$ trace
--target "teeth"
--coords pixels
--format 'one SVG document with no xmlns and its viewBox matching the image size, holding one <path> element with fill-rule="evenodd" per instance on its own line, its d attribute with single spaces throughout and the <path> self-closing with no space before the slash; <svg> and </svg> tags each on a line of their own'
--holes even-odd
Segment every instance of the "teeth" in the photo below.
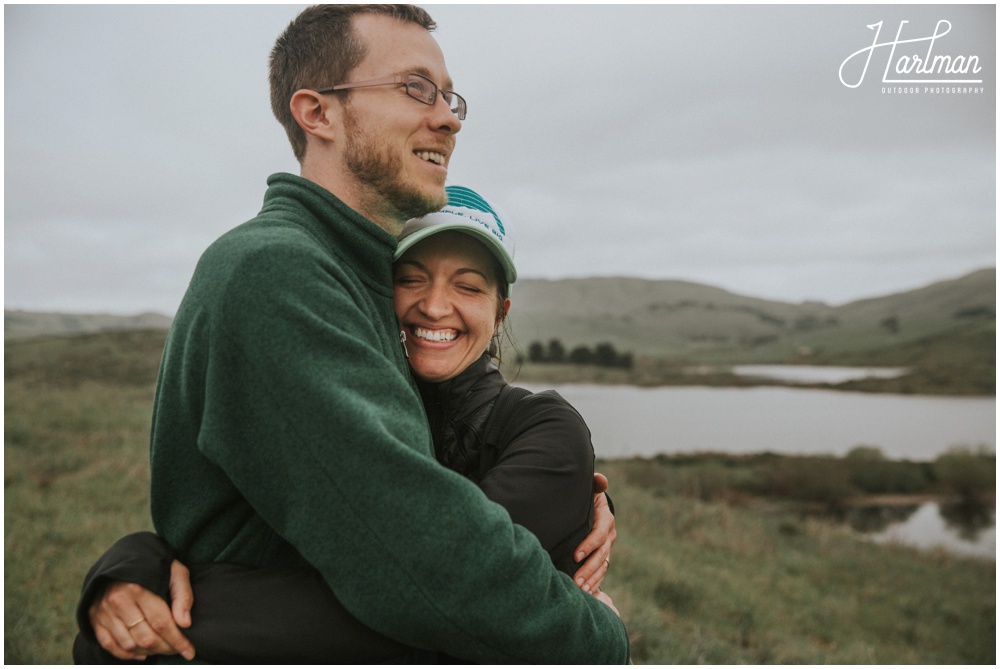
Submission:
<svg viewBox="0 0 1000 669">
<path fill-rule="evenodd" d="M 416 155 L 423 160 L 432 162 L 439 165 L 443 165 L 445 161 L 445 158 L 443 154 L 435 152 L 422 151 L 420 152 L 416 152 Z"/>
<path fill-rule="evenodd" d="M 442 341 L 453 341 L 457 336 L 457 332 L 454 330 L 429 330 L 417 327 L 413 330 L 414 336 L 422 339 L 439 342 Z"/>
</svg>

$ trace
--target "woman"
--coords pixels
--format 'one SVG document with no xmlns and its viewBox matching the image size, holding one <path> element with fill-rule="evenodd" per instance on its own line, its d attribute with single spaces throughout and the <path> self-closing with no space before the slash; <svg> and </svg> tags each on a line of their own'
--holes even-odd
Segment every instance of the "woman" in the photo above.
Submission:
<svg viewBox="0 0 1000 669">
<path fill-rule="evenodd" d="M 508 286 L 516 280 L 512 237 L 496 208 L 471 189 L 450 185 L 445 209 L 408 223 L 400 236 L 393 273 L 395 311 L 401 327 L 400 335 L 427 412 L 438 462 L 476 482 L 489 498 L 505 507 L 514 521 L 530 529 L 549 553 L 554 564 L 587 591 L 595 592 L 606 571 L 615 534 L 604 494 L 592 495 L 598 480 L 602 492 L 607 482 L 594 477 L 590 433 L 580 415 L 554 391 L 534 394 L 509 388 L 493 361 L 510 303 Z M 197 622 L 188 632 L 202 659 L 219 662 L 269 662 L 392 661 L 406 649 L 365 627 L 342 608 L 315 571 L 261 569 L 215 564 L 192 566 Z M 164 652 L 183 650 L 163 599 L 179 599 L 165 587 L 171 580 L 172 550 L 152 534 L 142 533 L 124 538 L 89 573 L 78 613 L 82 632 L 73 653 L 78 662 L 111 660 L 95 651 L 94 632 L 103 647 L 120 659 L 143 658 L 146 650 Z M 109 589 L 91 606 L 108 581 L 140 584 Z M 186 621 L 186 604 L 176 605 L 173 619 Z M 596 509 L 605 528 L 591 533 Z M 172 629 L 162 629 L 163 618 Z"/>
</svg>

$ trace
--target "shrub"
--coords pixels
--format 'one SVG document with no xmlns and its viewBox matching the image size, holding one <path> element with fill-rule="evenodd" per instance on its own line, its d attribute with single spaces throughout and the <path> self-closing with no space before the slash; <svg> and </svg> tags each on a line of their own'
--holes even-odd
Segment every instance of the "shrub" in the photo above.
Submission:
<svg viewBox="0 0 1000 669">
<path fill-rule="evenodd" d="M 702 465 L 684 469 L 680 481 L 679 492 L 687 497 L 704 501 L 710 501 L 721 498 L 730 488 L 730 478 L 723 466 L 716 462 L 710 461 Z"/>
<path fill-rule="evenodd" d="M 861 491 L 870 494 L 912 493 L 926 488 L 930 481 L 927 472 L 922 465 L 905 461 L 900 462 L 887 460 L 881 450 L 876 446 L 860 445 L 851 449 L 845 457 L 845 463 L 849 471 L 849 482 Z"/>
<path fill-rule="evenodd" d="M 967 447 L 954 447 L 934 460 L 933 471 L 940 484 L 966 499 L 975 500 L 982 494 L 994 491 L 996 474 L 995 455 L 982 445 L 974 450 Z"/>
<path fill-rule="evenodd" d="M 828 457 L 777 458 L 763 473 L 763 493 L 772 496 L 780 496 L 795 500 L 835 505 L 857 493 L 856 489 L 851 485 L 845 461 Z"/>
<path fill-rule="evenodd" d="M 885 461 L 885 456 L 882 450 L 875 446 L 859 445 L 852 448 L 845 456 L 847 460 L 876 461 Z"/>
</svg>

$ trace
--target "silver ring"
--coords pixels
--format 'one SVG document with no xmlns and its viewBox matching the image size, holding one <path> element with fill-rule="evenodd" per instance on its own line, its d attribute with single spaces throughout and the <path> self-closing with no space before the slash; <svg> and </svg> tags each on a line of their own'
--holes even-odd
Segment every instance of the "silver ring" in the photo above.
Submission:
<svg viewBox="0 0 1000 669">
<path fill-rule="evenodd" d="M 147 619 L 143 617 L 128 625 L 127 628 L 129 630 L 143 622 Z"/>
<path fill-rule="evenodd" d="M 607 564 L 607 569 L 610 569 L 610 562 L 609 558 L 605 558 L 606 566 Z"/>
</svg>

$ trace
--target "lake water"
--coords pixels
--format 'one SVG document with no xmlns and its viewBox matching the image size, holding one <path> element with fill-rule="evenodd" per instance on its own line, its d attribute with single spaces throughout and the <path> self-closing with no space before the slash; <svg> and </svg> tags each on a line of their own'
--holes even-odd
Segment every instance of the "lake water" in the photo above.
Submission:
<svg viewBox="0 0 1000 669">
<path fill-rule="evenodd" d="M 877 507 L 856 510 L 860 514 L 880 514 L 885 521 L 877 527 L 857 527 L 854 522 L 848 521 L 869 539 L 878 542 L 896 542 L 924 549 L 939 547 L 960 555 L 995 559 L 996 547 L 995 504 L 973 508 L 968 508 L 961 505 L 930 502 L 903 508 Z"/>
<path fill-rule="evenodd" d="M 951 397 L 872 394 L 778 387 L 738 388 L 680 387 L 649 387 L 581 385 L 554 386 L 582 414 L 591 429 L 596 455 L 609 458 L 709 451 L 734 453 L 845 454 L 856 445 L 876 446 L 892 459 L 931 460 L 951 447 L 984 445 L 996 449 L 996 397 Z M 544 384 L 530 384 L 532 391 L 546 388 Z"/>
<path fill-rule="evenodd" d="M 953 446 L 985 446 L 996 449 L 996 397 L 906 396 L 773 387 L 743 389 L 683 387 L 638 388 L 629 386 L 563 385 L 554 388 L 579 410 L 591 429 L 597 457 L 611 458 L 706 451 L 736 453 L 827 454 L 841 456 L 857 445 L 877 446 L 888 458 L 930 461 Z M 908 507 L 876 507 L 856 510 L 845 521 L 875 541 L 897 541 L 923 547 L 940 545 L 957 553 L 996 559 L 995 505 L 972 512 L 956 512 L 954 506 L 927 503 Z M 532 384 L 530 390 L 544 390 L 543 384 Z"/>
<path fill-rule="evenodd" d="M 842 367 L 834 366 L 780 365 L 737 365 L 730 368 L 733 374 L 748 377 L 761 377 L 769 379 L 775 379 L 792 383 L 824 383 L 835 384 L 868 378 L 894 378 L 904 375 L 909 371 L 905 368 Z"/>
</svg>

